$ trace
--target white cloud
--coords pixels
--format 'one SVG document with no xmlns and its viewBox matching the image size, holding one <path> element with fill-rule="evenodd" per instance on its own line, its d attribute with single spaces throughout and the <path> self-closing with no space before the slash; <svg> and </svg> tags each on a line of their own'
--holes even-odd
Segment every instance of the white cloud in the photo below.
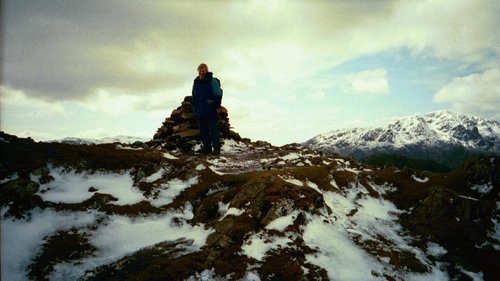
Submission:
<svg viewBox="0 0 500 281">
<path fill-rule="evenodd" d="M 223 106 L 227 107 L 229 112 L 230 123 L 242 137 L 249 137 L 264 140 L 268 140 L 270 136 L 274 137 L 278 136 L 281 129 L 288 128 L 286 120 L 283 119 L 287 117 L 286 110 L 282 107 L 266 101 L 252 100 L 245 100 L 235 97 L 229 97 L 223 101 Z"/>
<path fill-rule="evenodd" d="M 62 102 L 52 103 L 31 97 L 18 90 L 13 90 L 2 85 L 0 88 L 0 129 L 5 132 L 21 137 L 30 137 L 36 140 L 45 140 L 54 139 L 57 135 L 56 131 L 60 130 L 60 128 L 46 128 L 47 118 L 56 120 L 60 116 L 62 116 L 67 113 Z"/>
<path fill-rule="evenodd" d="M 317 91 L 315 92 L 311 94 L 310 94 L 309 98 L 313 100 L 320 101 L 325 99 L 326 98 L 326 94 L 325 91 Z"/>
<path fill-rule="evenodd" d="M 25 138 L 29 137 L 35 140 L 36 141 L 46 141 L 60 139 L 63 137 L 61 135 L 55 134 L 51 132 L 47 132 L 46 130 L 25 130 L 23 131 L 19 131 L 15 132 L 16 136 Z M 12 133 L 9 129 L 6 133 Z"/>
<path fill-rule="evenodd" d="M 275 103 L 264 100 L 244 100 L 237 97 L 230 97 L 223 101 L 223 106 L 227 107 L 229 112 L 230 123 L 239 134 L 243 137 L 247 137 L 253 140 L 261 140 L 268 141 L 275 145 L 283 145 L 295 141 L 304 141 L 308 138 L 313 136 L 319 131 L 323 131 L 322 127 L 330 124 L 334 124 L 337 119 L 336 108 L 332 108 L 317 110 L 303 106 L 293 109 L 289 108 L 287 104 L 283 103 Z"/>
<path fill-rule="evenodd" d="M 473 54 L 486 50 L 500 51 L 500 36 L 496 36 L 495 29 L 500 23 L 500 18 L 496 15 L 500 14 L 500 5 L 494 0 L 463 1 L 445 0 L 438 1 L 430 0 L 423 0 L 421 1 L 401 1 L 396 3 L 390 13 L 383 19 L 364 26 L 357 35 L 353 37 L 357 38 L 357 43 L 367 45 L 366 51 L 373 51 L 384 49 L 407 47 L 416 52 L 426 52 L 438 57 L 459 59 L 467 57 L 472 58 Z M 358 46 L 351 47 L 359 50 Z M 355 40 L 347 40 L 351 42 Z"/>
<path fill-rule="evenodd" d="M 462 77 L 455 78 L 448 84 L 442 87 L 434 96 L 434 101 L 438 103 L 449 103 L 454 110 L 472 113 L 481 113 L 490 112 L 498 115 L 500 111 L 500 67 L 491 68 L 481 73 L 476 73 Z"/>
<path fill-rule="evenodd" d="M 142 112 L 145 114 L 151 114 L 156 115 L 154 112 L 176 107 L 179 106 L 185 96 L 191 95 L 190 91 L 186 90 L 191 87 L 186 85 L 186 86 L 172 90 L 168 90 L 148 92 L 144 92 L 140 95 L 128 92 L 118 89 L 97 89 L 93 95 L 88 96 L 84 99 L 76 101 L 75 103 L 84 108 L 93 111 L 114 116 L 118 116 L 128 114 L 132 112 Z"/>
<path fill-rule="evenodd" d="M 384 68 L 379 68 L 381 69 L 370 70 L 359 72 L 355 74 L 346 76 L 345 78 L 348 84 L 348 92 L 357 94 L 380 95 L 384 95 L 389 94 L 390 91 L 389 86 L 387 74 Z"/>
<path fill-rule="evenodd" d="M 4 86 L 0 86 L 0 105 L 2 117 L 1 120 L 3 124 L 11 120 L 5 120 L 6 116 L 16 119 L 22 119 L 36 121 L 39 116 L 44 115 L 55 116 L 66 113 L 62 102 L 50 102 L 29 96 L 20 90 L 15 90 Z"/>
</svg>

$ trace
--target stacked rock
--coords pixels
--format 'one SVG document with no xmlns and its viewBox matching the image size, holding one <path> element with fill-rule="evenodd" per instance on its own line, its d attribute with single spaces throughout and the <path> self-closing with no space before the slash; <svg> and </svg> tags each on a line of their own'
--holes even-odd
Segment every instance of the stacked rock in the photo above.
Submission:
<svg viewBox="0 0 500 281">
<path fill-rule="evenodd" d="M 151 143 L 156 145 L 160 145 L 165 148 L 170 150 L 178 148 L 186 151 L 191 149 L 197 142 L 201 140 L 197 121 L 193 114 L 192 101 L 192 96 L 186 96 L 180 107 L 179 107 L 172 111 L 170 117 L 167 117 L 155 134 Z M 238 133 L 232 131 L 229 123 L 228 112 L 225 107 L 221 107 L 218 118 L 218 124 L 220 137 L 223 139 L 227 139 L 242 140 Z"/>
</svg>

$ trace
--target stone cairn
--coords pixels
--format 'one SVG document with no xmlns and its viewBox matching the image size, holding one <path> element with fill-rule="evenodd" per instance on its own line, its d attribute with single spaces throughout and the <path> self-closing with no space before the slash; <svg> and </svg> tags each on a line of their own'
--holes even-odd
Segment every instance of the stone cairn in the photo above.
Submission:
<svg viewBox="0 0 500 281">
<path fill-rule="evenodd" d="M 160 146 L 171 151 L 178 148 L 188 152 L 194 146 L 201 141 L 197 120 L 194 116 L 192 106 L 192 96 L 186 96 L 180 107 L 179 107 L 172 111 L 171 115 L 165 119 L 161 126 L 154 135 L 153 140 L 149 143 L 156 147 Z M 228 116 L 228 112 L 225 107 L 221 107 L 218 118 L 219 133 L 221 138 L 221 143 L 225 139 L 233 139 L 238 141 L 242 140 L 239 134 L 231 130 Z"/>
</svg>

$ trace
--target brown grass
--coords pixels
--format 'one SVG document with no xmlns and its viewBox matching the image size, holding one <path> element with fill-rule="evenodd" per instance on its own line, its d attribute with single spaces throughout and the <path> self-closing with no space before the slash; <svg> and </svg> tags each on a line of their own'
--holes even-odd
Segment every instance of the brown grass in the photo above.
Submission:
<svg viewBox="0 0 500 281">
<path fill-rule="evenodd" d="M 86 235 L 73 230 L 74 231 L 60 232 L 45 238 L 46 241 L 41 250 L 28 269 L 28 275 L 31 280 L 49 280 L 46 276 L 54 270 L 54 265 L 61 262 L 69 262 L 74 261 L 91 256 L 95 253 L 96 248 L 90 244 Z"/>
<path fill-rule="evenodd" d="M 131 150 L 117 149 L 115 145 L 111 144 L 93 145 L 74 145 L 59 143 L 8 143 L 0 142 L 1 163 L 0 178 L 4 178 L 16 172 L 20 174 L 20 176 L 29 174 L 32 171 L 51 163 L 57 166 L 72 167 L 78 170 L 84 169 L 89 170 L 110 170 L 114 171 L 143 166 L 148 163 L 160 163 L 163 157 L 160 151 L 148 149 L 140 150 Z"/>
</svg>

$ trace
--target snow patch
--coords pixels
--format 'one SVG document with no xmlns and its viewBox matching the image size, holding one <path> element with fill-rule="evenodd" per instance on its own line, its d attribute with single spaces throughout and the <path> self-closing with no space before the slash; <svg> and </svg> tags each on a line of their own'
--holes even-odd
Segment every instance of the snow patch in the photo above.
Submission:
<svg viewBox="0 0 500 281">
<path fill-rule="evenodd" d="M 223 204 L 225 203 L 221 202 L 218 202 L 218 213 L 223 217 L 219 220 L 223 220 L 222 219 L 225 215 L 229 208 L 230 203 Z"/>
<path fill-rule="evenodd" d="M 202 164 L 199 164 L 195 169 L 195 170 L 200 171 L 204 170 L 205 169 L 207 168 Z"/>
<path fill-rule="evenodd" d="M 496 218 L 491 218 L 491 222 L 492 221 L 494 225 L 493 227 L 493 231 L 489 231 L 488 234 L 488 235 L 491 239 L 496 240 L 496 243 L 493 244 L 493 247 L 498 251 L 500 251 L 500 221 Z M 500 202 L 496 202 L 497 210 L 496 209 L 497 212 L 500 211 Z"/>
<path fill-rule="evenodd" d="M 330 223 L 325 223 L 323 217 L 315 216 L 306 226 L 304 230 L 303 238 L 307 245 L 318 252 L 306 255 L 306 260 L 311 263 L 325 269 L 328 275 L 331 280 L 372 280 L 376 278 L 371 272 L 377 272 L 379 276 L 383 276 L 383 266 L 361 249 L 350 239 L 349 235 L 342 226 Z"/>
<path fill-rule="evenodd" d="M 88 271 L 102 265 L 114 262 L 127 255 L 146 247 L 151 246 L 164 241 L 175 241 L 180 239 L 187 240 L 185 252 L 193 252 L 199 250 L 206 242 L 207 237 L 215 231 L 212 229 L 205 229 L 204 224 L 191 225 L 186 222 L 193 218 L 192 206 L 188 203 L 181 209 L 174 212 L 170 212 L 163 216 L 158 215 L 147 217 L 132 218 L 116 215 L 110 216 L 103 226 L 89 232 L 90 236 L 89 240 L 97 249 L 97 255 L 95 256 L 72 262 L 57 264 L 49 279 L 52 280 L 76 280 L 89 273 Z"/>
<path fill-rule="evenodd" d="M 339 188 L 335 180 L 333 178 L 330 182 L 331 185 L 337 189 L 339 189 Z"/>
<path fill-rule="evenodd" d="M 294 211 L 294 212 L 288 215 L 277 218 L 270 222 L 265 228 L 268 229 L 272 229 L 277 230 L 283 232 L 288 226 L 293 224 L 299 213 L 298 211 Z"/>
<path fill-rule="evenodd" d="M 244 210 L 243 210 L 236 208 L 232 207 L 228 209 L 227 208 L 229 204 L 226 207 L 225 205 L 226 210 L 224 215 L 218 220 L 223 220 L 225 217 L 230 216 L 238 216 L 244 213 Z M 224 204 L 222 207 L 224 208 Z"/>
<path fill-rule="evenodd" d="M 261 281 L 260 277 L 257 272 L 252 271 L 248 271 L 245 276 L 242 280 L 249 281 Z"/>
<path fill-rule="evenodd" d="M 474 201 L 479 201 L 479 199 L 468 196 L 461 195 L 457 195 L 458 197 Z"/>
<path fill-rule="evenodd" d="M 155 173 L 141 180 L 141 182 L 145 182 L 150 183 L 154 182 L 162 178 L 167 171 L 163 168 L 161 168 Z"/>
<path fill-rule="evenodd" d="M 278 157 L 281 159 L 287 161 L 299 159 L 301 156 L 297 153 L 293 152 L 281 157 Z"/>
<path fill-rule="evenodd" d="M 244 142 L 240 142 L 230 139 L 226 140 L 224 140 L 224 144 L 221 147 L 221 152 L 232 152 L 240 150 L 244 150 L 248 149 L 248 147 Z"/>
<path fill-rule="evenodd" d="M 218 171 L 216 166 L 212 165 L 210 165 L 209 168 L 211 170 L 216 174 L 219 175 L 224 175 L 225 173 Z"/>
<path fill-rule="evenodd" d="M 15 173 L 11 175 L 1 180 L 0 179 L 0 184 L 3 184 L 8 182 L 11 181 L 19 179 L 19 177 L 18 173 Z"/>
<path fill-rule="evenodd" d="M 319 193 L 322 193 L 322 191 L 321 191 L 316 183 L 309 181 L 306 182 L 306 183 L 308 187 L 309 187 L 313 189 Z"/>
<path fill-rule="evenodd" d="M 430 273 L 426 273 L 422 274 L 411 273 L 406 276 L 405 280 L 412 281 L 425 281 L 446 280 L 450 280 L 450 279 L 447 273 L 441 270 L 437 267 L 432 267 L 432 271 Z"/>
<path fill-rule="evenodd" d="M 198 183 L 198 177 L 196 176 L 185 181 L 179 179 L 175 179 L 171 180 L 166 183 L 160 185 L 160 190 L 156 191 L 156 195 L 152 198 L 147 199 L 153 207 L 160 207 L 172 203 L 175 198 L 184 190 Z"/>
<path fill-rule="evenodd" d="M 129 150 L 143 150 L 143 148 L 139 147 L 136 148 L 128 146 L 125 146 L 121 144 L 120 144 L 116 145 L 117 150 L 118 149 Z"/>
<path fill-rule="evenodd" d="M 206 269 L 203 271 L 199 273 L 195 273 L 195 275 L 189 277 L 186 281 L 224 281 L 231 280 L 232 278 L 231 274 L 229 274 L 225 277 L 223 277 L 216 275 L 214 268 L 210 269 Z"/>
<path fill-rule="evenodd" d="M 241 247 L 244 254 L 249 257 L 256 259 L 258 261 L 263 261 L 263 259 L 269 251 L 276 249 L 285 248 L 287 244 L 293 242 L 289 238 L 285 237 L 281 237 L 271 236 L 271 237 L 261 232 L 254 234 L 243 243 L 245 244 Z"/>
<path fill-rule="evenodd" d="M 486 194 L 490 193 L 493 189 L 493 186 L 491 182 L 489 182 L 489 183 L 481 185 L 475 185 L 471 187 L 471 190 L 476 191 L 481 194 Z"/>
<path fill-rule="evenodd" d="M 232 207 L 234 208 L 229 208 L 226 212 L 226 216 L 230 215 L 234 216 L 238 216 L 242 214 L 245 211 L 237 208 Z"/>
<path fill-rule="evenodd" d="M 442 271 L 427 258 L 425 253 L 411 245 L 412 238 L 405 235 L 405 231 L 398 222 L 398 215 L 404 212 L 396 208 L 394 204 L 380 196 L 371 198 L 366 187 L 360 184 L 352 184 L 348 187 L 343 188 L 337 192 L 323 192 L 323 198 L 326 205 L 330 208 L 331 212 L 322 212 L 322 215 L 309 217 L 309 221 L 304 230 L 304 240 L 308 246 L 316 250 L 318 252 L 306 256 L 308 262 L 324 268 L 332 280 L 368 280 L 379 279 L 391 266 L 389 256 L 374 256 L 366 249 L 361 246 L 367 243 L 380 243 L 380 237 L 384 237 L 384 242 L 378 246 L 389 252 L 397 252 L 404 251 L 412 253 L 423 264 L 432 269 L 431 273 L 422 275 L 412 274 L 392 268 L 391 276 L 396 279 L 407 280 L 411 278 L 415 280 L 434 280 L 431 278 L 446 276 Z M 371 187 L 381 195 L 395 189 L 391 186 L 386 184 L 380 185 L 370 183 Z M 437 246 L 429 250 L 437 253 Z"/>
<path fill-rule="evenodd" d="M 482 272 L 476 273 L 469 271 L 466 270 L 462 267 L 458 267 L 459 270 L 466 275 L 471 278 L 472 281 L 483 281 L 484 279 L 483 273 Z"/>
<path fill-rule="evenodd" d="M 26 220 L 20 220 L 2 217 L 1 222 L 1 280 L 28 280 L 27 275 L 27 268 L 32 262 L 44 242 L 43 239 L 52 233 L 93 224 L 100 215 L 96 212 L 76 212 L 72 213 L 64 212 L 57 212 L 50 209 L 36 209 L 31 212 L 30 218 Z"/>
<path fill-rule="evenodd" d="M 164 158 L 171 160 L 179 159 L 179 158 L 167 152 L 164 152 L 163 155 Z"/>
<path fill-rule="evenodd" d="M 122 216 L 111 216 L 108 223 L 104 226 L 98 229 L 92 236 L 91 241 L 99 250 L 101 256 L 106 260 L 115 260 L 125 255 L 136 251 L 147 246 L 168 240 L 173 241 L 181 238 L 193 240 L 192 250 L 198 249 L 205 244 L 207 236 L 212 232 L 205 230 L 203 225 L 191 225 L 185 222 L 193 217 L 191 204 L 187 204 L 182 211 L 169 213 L 164 216 L 141 217 L 133 219 Z"/>
<path fill-rule="evenodd" d="M 429 178 L 427 177 L 423 178 L 419 178 L 415 175 L 412 175 L 412 179 L 420 183 L 425 183 L 429 181 Z"/>
<path fill-rule="evenodd" d="M 428 242 L 427 247 L 427 254 L 434 257 L 439 257 L 445 255 L 447 252 L 447 250 L 441 246 L 437 244 L 432 242 Z"/>
<path fill-rule="evenodd" d="M 278 176 L 285 181 L 294 185 L 300 186 L 304 186 L 304 183 L 301 181 L 289 176 Z"/>
<path fill-rule="evenodd" d="M 119 205 L 123 205 L 134 204 L 144 200 L 144 196 L 137 188 L 133 186 L 133 178 L 128 172 L 116 173 L 100 173 L 90 174 L 86 172 L 79 173 L 72 169 L 68 171 L 61 168 L 50 168 L 50 175 L 55 179 L 48 183 L 41 185 L 37 194 L 41 196 L 44 201 L 49 201 L 57 203 L 80 203 L 90 198 L 94 192 L 89 192 L 89 188 L 93 187 L 97 189 L 99 193 L 109 194 L 118 199 L 114 204 Z"/>
</svg>

